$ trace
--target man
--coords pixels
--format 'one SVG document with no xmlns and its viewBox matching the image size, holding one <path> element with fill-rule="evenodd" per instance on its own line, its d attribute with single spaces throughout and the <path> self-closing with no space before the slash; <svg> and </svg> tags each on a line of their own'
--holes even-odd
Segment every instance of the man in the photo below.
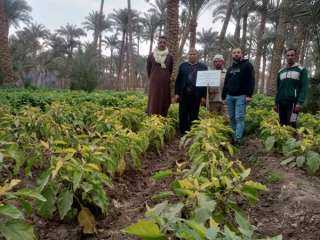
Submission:
<svg viewBox="0 0 320 240">
<path fill-rule="evenodd" d="M 278 72 L 277 77 L 277 92 L 275 101 L 276 105 L 276 109 L 279 114 L 280 124 L 283 125 L 290 125 L 296 127 L 297 114 L 299 113 L 303 104 L 305 100 L 308 88 L 308 75 L 307 70 L 303 67 L 296 63 L 297 59 L 297 51 L 294 49 L 288 49 L 286 52 L 287 62 L 287 66 L 283 68 Z"/>
<path fill-rule="evenodd" d="M 232 65 L 228 68 L 225 79 L 224 86 L 222 94 L 222 99 L 225 100 L 226 99 L 229 117 L 230 118 L 231 126 L 234 131 L 234 144 L 239 145 L 242 139 L 244 133 L 245 125 L 245 119 L 246 105 L 251 99 L 254 89 L 255 83 L 254 74 L 254 70 L 252 64 L 247 60 L 243 58 L 243 54 L 241 48 L 234 48 L 232 51 L 232 57 L 233 61 Z"/>
<path fill-rule="evenodd" d="M 159 39 L 157 47 L 152 54 L 150 54 L 147 60 L 147 73 L 149 81 L 149 87 L 148 102 L 147 113 L 160 115 L 166 117 L 170 106 L 171 101 L 170 88 L 170 80 L 173 69 L 173 57 L 169 53 L 167 46 L 167 39 L 162 35 Z"/>
<path fill-rule="evenodd" d="M 179 101 L 179 122 L 180 132 L 183 134 L 190 130 L 192 122 L 198 118 L 199 110 L 201 102 L 205 102 L 206 92 L 206 87 L 196 87 L 197 72 L 200 71 L 208 70 L 208 68 L 205 64 L 198 62 L 198 52 L 194 49 L 190 49 L 188 56 L 188 61 L 183 63 L 180 65 L 178 75 L 175 84 L 175 98 L 178 103 Z"/>
<path fill-rule="evenodd" d="M 219 87 L 214 87 L 210 88 L 209 93 L 209 110 L 212 112 L 220 113 L 220 114 L 224 113 L 224 105 L 221 96 L 221 94 L 223 86 L 223 82 L 225 78 L 226 72 L 226 70 L 224 68 L 224 59 L 222 55 L 218 54 L 214 56 L 213 61 L 213 69 L 216 70 L 220 70 L 221 72 L 220 85 Z"/>
</svg>

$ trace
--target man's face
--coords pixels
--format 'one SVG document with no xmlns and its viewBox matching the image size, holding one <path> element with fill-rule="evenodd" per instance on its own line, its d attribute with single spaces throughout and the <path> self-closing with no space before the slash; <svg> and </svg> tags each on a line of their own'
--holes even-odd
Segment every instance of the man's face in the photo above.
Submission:
<svg viewBox="0 0 320 240">
<path fill-rule="evenodd" d="M 198 62 L 198 54 L 196 50 L 191 50 L 188 55 L 189 61 L 189 62 L 193 64 Z"/>
<path fill-rule="evenodd" d="M 239 48 L 235 48 L 237 49 L 233 49 L 232 52 L 232 56 L 233 60 L 238 61 L 242 58 L 242 50 Z"/>
<path fill-rule="evenodd" d="M 165 50 L 167 46 L 166 39 L 162 38 L 160 38 L 158 42 L 158 49 L 161 50 Z"/>
<path fill-rule="evenodd" d="M 293 65 L 296 61 L 296 52 L 294 50 L 290 50 L 286 53 L 287 61 L 287 62 L 289 66 Z"/>
<path fill-rule="evenodd" d="M 215 59 L 213 62 L 214 68 L 218 70 L 222 69 L 224 64 L 224 60 L 220 59 Z"/>
</svg>

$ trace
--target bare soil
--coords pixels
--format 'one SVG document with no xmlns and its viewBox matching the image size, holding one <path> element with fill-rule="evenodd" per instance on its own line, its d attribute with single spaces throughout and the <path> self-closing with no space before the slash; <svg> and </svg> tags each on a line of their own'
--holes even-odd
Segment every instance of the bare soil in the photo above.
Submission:
<svg viewBox="0 0 320 240">
<path fill-rule="evenodd" d="M 255 138 L 249 137 L 241 148 L 237 156 L 243 162 L 252 169 L 251 174 L 252 179 L 263 183 L 267 185 L 268 191 L 262 194 L 259 201 L 256 206 L 248 208 L 248 212 L 251 221 L 257 228 L 257 232 L 265 236 L 272 236 L 282 234 L 284 240 L 320 240 L 320 180 L 318 176 L 309 176 L 305 170 L 280 165 L 280 161 L 284 159 L 281 155 L 272 153 L 268 155 L 264 150 L 260 140 Z"/>
</svg>

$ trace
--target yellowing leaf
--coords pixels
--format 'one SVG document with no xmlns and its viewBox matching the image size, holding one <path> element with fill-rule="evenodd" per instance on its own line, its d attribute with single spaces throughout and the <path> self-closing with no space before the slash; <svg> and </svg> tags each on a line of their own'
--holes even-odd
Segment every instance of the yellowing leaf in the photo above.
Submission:
<svg viewBox="0 0 320 240">
<path fill-rule="evenodd" d="M 124 159 L 121 159 L 119 162 L 118 166 L 117 171 L 118 172 L 120 176 L 122 176 L 126 168 L 126 163 Z"/>
<path fill-rule="evenodd" d="M 102 171 L 100 166 L 97 164 L 89 163 L 85 165 L 87 166 L 86 167 L 87 169 L 95 171 L 100 172 Z"/>
<path fill-rule="evenodd" d="M 55 168 L 52 172 L 52 179 L 54 179 L 63 165 L 64 164 L 64 160 L 62 159 L 60 159 L 57 163 Z"/>
<path fill-rule="evenodd" d="M 83 227 L 83 233 L 88 234 L 92 234 L 97 232 L 96 228 L 96 224 L 95 219 L 93 215 L 89 209 L 84 207 L 85 208 L 82 208 L 78 216 L 78 221 L 80 226 Z"/>
<path fill-rule="evenodd" d="M 41 145 L 45 147 L 47 149 L 49 149 L 49 143 L 45 142 L 41 140 L 40 141 Z"/>
<path fill-rule="evenodd" d="M 9 182 L 11 183 L 7 183 L 3 186 L 0 186 L 0 196 L 4 195 L 5 194 L 10 191 L 10 190 L 21 182 L 21 180 L 17 179 L 13 179 Z"/>
</svg>

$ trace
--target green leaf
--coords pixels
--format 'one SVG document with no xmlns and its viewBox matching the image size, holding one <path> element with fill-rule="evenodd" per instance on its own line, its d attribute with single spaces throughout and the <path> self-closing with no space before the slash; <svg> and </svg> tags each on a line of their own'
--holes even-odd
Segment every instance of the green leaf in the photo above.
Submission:
<svg viewBox="0 0 320 240">
<path fill-rule="evenodd" d="M 267 151 L 269 151 L 273 148 L 276 141 L 276 138 L 274 136 L 270 136 L 265 140 L 264 144 Z"/>
<path fill-rule="evenodd" d="M 59 194 L 57 202 L 58 209 L 60 216 L 61 221 L 64 218 L 70 209 L 71 209 L 73 201 L 73 193 L 70 191 L 66 189 L 60 194 Z"/>
<path fill-rule="evenodd" d="M 217 235 L 218 233 L 215 229 L 211 228 L 207 230 L 206 234 L 206 238 L 209 240 L 215 240 L 217 239 Z"/>
<path fill-rule="evenodd" d="M 317 153 L 312 151 L 308 151 L 306 156 L 308 172 L 313 175 L 314 174 L 316 173 L 320 166 L 320 155 Z"/>
<path fill-rule="evenodd" d="M 55 204 L 56 200 L 56 196 L 58 192 L 58 189 L 53 184 L 49 184 L 46 188 L 42 193 L 42 195 L 48 200 L 45 202 L 41 201 L 37 201 L 36 205 L 36 212 L 42 217 L 47 219 L 51 219 L 53 216 L 54 211 L 55 213 L 56 208 Z"/>
<path fill-rule="evenodd" d="M 44 202 L 48 200 L 42 195 L 36 191 L 31 189 L 22 189 L 18 191 L 14 194 L 21 197 L 36 199 L 40 201 L 43 201 Z"/>
<path fill-rule="evenodd" d="M 24 215 L 23 214 L 19 209 L 12 205 L 8 205 L 10 204 L 6 205 L 0 205 L 0 215 L 3 215 L 9 217 L 13 219 L 24 219 Z"/>
<path fill-rule="evenodd" d="M 283 166 L 288 164 L 295 160 L 295 158 L 297 157 L 294 156 L 290 157 L 280 162 L 280 166 L 281 164 Z"/>
<path fill-rule="evenodd" d="M 82 176 L 82 171 L 75 171 L 73 174 L 73 180 L 72 178 L 73 186 L 73 190 L 75 191 L 79 188 Z"/>
<path fill-rule="evenodd" d="M 171 176 L 172 175 L 172 171 L 170 170 L 163 170 L 165 171 L 160 171 L 156 172 L 153 176 L 151 176 L 152 179 L 156 181 L 160 181 L 167 177 Z"/>
<path fill-rule="evenodd" d="M 123 230 L 122 231 L 128 234 L 131 234 L 141 238 L 145 240 L 164 240 L 166 239 L 164 235 L 161 233 L 159 228 L 158 225 L 151 221 L 145 220 L 140 220 L 139 222 L 128 227 Z"/>
<path fill-rule="evenodd" d="M 235 215 L 235 217 L 236 221 L 239 226 L 239 231 L 247 238 L 251 239 L 254 232 L 254 227 L 250 224 L 248 220 L 238 212 L 236 210 Z"/>
<path fill-rule="evenodd" d="M 306 159 L 305 156 L 298 156 L 296 159 L 297 166 L 301 168 L 301 166 L 302 168 L 304 164 Z"/>
<path fill-rule="evenodd" d="M 207 229 L 202 225 L 194 221 L 190 220 L 186 220 L 185 223 L 191 228 L 197 232 L 201 238 L 202 239 L 204 239 L 206 235 Z"/>
<path fill-rule="evenodd" d="M 43 172 L 37 180 L 37 186 L 38 184 L 37 189 L 40 191 L 38 192 L 42 192 L 46 185 L 47 185 L 51 175 L 51 171 L 50 170 L 46 170 L 48 171 Z"/>
<path fill-rule="evenodd" d="M 159 200 L 167 198 L 171 196 L 174 196 L 174 193 L 170 191 L 165 191 L 161 192 L 157 194 L 153 195 L 151 199 L 154 200 Z"/>
<path fill-rule="evenodd" d="M 37 239 L 34 233 L 33 227 L 19 220 L 12 220 L 0 225 L 0 233 L 4 236 L 6 240 L 35 240 Z"/>
</svg>

